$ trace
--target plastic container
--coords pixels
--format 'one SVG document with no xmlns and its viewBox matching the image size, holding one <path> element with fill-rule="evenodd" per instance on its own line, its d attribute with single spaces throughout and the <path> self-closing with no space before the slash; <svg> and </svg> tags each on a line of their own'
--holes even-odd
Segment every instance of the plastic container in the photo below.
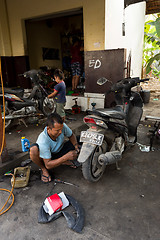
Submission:
<svg viewBox="0 0 160 240">
<path fill-rule="evenodd" d="M 23 137 L 21 139 L 22 151 L 25 152 L 29 151 L 30 145 L 29 140 L 27 138 Z"/>
<path fill-rule="evenodd" d="M 30 166 L 26 166 L 28 167 L 18 167 L 14 169 L 15 183 L 14 188 L 19 188 L 27 186 L 28 184 L 29 179 L 30 175 Z M 14 180 L 13 176 L 11 179 L 11 184 L 13 187 Z"/>
</svg>

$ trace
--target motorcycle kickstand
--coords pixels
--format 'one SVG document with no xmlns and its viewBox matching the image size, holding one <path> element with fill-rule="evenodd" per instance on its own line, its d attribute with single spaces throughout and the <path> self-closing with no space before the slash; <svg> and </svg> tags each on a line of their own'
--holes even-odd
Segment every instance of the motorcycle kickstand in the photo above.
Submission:
<svg viewBox="0 0 160 240">
<path fill-rule="evenodd" d="M 121 169 L 118 164 L 118 162 L 116 162 L 116 170 L 121 170 Z"/>
<path fill-rule="evenodd" d="M 18 121 L 19 125 L 21 125 L 21 123 L 19 122 L 22 122 L 27 128 L 28 126 L 25 121 L 24 119 L 20 118 Z"/>
</svg>

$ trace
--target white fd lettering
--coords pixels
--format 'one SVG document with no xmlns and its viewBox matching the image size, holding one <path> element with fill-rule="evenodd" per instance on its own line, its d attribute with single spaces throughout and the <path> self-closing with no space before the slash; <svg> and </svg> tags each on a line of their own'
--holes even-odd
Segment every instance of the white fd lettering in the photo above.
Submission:
<svg viewBox="0 0 160 240">
<path fill-rule="evenodd" d="M 89 60 L 89 67 L 93 67 L 95 64 L 95 60 Z"/>
<path fill-rule="evenodd" d="M 98 58 L 95 63 L 94 70 L 96 68 L 100 68 L 101 64 L 101 62 Z"/>
<path fill-rule="evenodd" d="M 100 68 L 101 64 L 101 62 L 98 58 L 97 60 L 89 60 L 89 67 L 93 67 L 94 69 L 99 68 Z"/>
</svg>

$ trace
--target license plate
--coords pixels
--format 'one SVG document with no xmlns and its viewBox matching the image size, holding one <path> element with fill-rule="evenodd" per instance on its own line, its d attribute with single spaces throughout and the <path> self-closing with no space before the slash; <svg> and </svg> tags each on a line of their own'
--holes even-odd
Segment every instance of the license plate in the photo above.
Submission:
<svg viewBox="0 0 160 240">
<path fill-rule="evenodd" d="M 103 134 L 91 132 L 92 131 L 82 131 L 81 134 L 80 138 L 80 142 L 92 143 L 93 144 L 98 145 L 102 145 L 103 140 L 104 136 Z"/>
</svg>

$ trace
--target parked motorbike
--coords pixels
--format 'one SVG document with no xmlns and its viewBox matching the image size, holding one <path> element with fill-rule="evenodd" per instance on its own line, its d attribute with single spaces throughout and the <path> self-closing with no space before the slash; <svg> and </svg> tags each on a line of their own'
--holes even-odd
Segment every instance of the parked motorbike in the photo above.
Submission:
<svg viewBox="0 0 160 240">
<path fill-rule="evenodd" d="M 30 78 L 33 86 L 32 90 L 28 97 L 24 97 L 24 89 L 4 89 L 5 95 L 4 93 L 5 101 L 5 128 L 8 128 L 11 124 L 11 122 L 15 119 L 22 119 L 30 117 L 36 115 L 38 111 L 40 111 L 46 116 L 55 111 L 55 103 L 53 99 L 49 99 L 47 98 L 48 94 L 46 90 L 42 85 L 43 80 L 41 78 L 41 74 L 42 73 L 37 70 L 31 70 L 22 74 L 20 74 L 26 78 Z M 0 97 L 0 101 L 2 107 L 2 98 L 3 94 L 1 92 Z M 4 118 L 2 112 L 2 119 Z"/>
<path fill-rule="evenodd" d="M 112 86 L 110 91 L 115 93 L 115 99 L 116 105 L 114 108 L 96 109 L 90 112 L 90 114 L 84 117 L 83 122 L 90 128 L 86 131 L 82 131 L 81 134 L 80 141 L 83 142 L 81 150 L 79 155 L 78 160 L 82 165 L 82 172 L 85 179 L 91 182 L 95 182 L 99 180 L 102 176 L 105 170 L 106 166 L 111 164 L 118 163 L 122 158 L 124 151 L 135 144 L 137 140 L 137 128 L 141 119 L 143 111 L 143 104 L 142 99 L 139 93 L 131 90 L 131 88 L 140 84 L 140 82 L 148 81 L 150 79 L 128 78 L 119 81 Z M 102 78 L 97 81 L 97 84 L 101 85 L 105 84 L 109 80 Z"/>
</svg>

